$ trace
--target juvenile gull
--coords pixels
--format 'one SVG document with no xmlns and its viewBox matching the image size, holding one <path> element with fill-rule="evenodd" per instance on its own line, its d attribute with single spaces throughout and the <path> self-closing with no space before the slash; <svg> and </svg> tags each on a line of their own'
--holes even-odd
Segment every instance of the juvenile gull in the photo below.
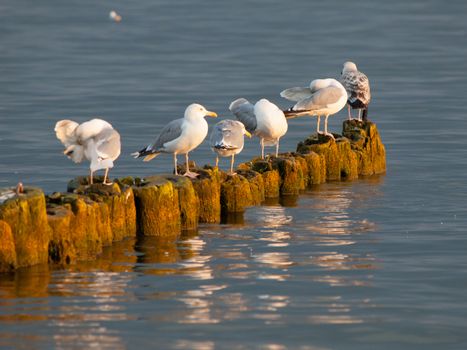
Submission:
<svg viewBox="0 0 467 350">
<path fill-rule="evenodd" d="M 288 126 L 287 121 L 283 113 L 277 106 L 266 99 L 258 100 L 254 106 L 247 100 L 243 98 L 239 98 L 230 104 L 229 109 L 236 117 L 240 121 L 245 125 L 246 130 L 260 138 L 261 152 L 262 159 L 264 159 L 264 146 L 271 146 L 276 145 L 276 149 L 275 156 L 278 157 L 279 147 L 279 140 L 287 132 Z"/>
<path fill-rule="evenodd" d="M 356 64 L 352 62 L 345 62 L 343 66 L 342 74 L 340 79 L 348 94 L 348 98 L 347 102 L 348 106 L 348 116 L 350 121 L 352 118 L 350 108 L 354 109 L 358 109 L 358 119 L 365 121 L 367 120 L 368 108 L 371 98 L 370 86 L 369 81 L 366 75 L 358 70 Z M 361 117 L 361 112 L 363 109 L 363 114 Z"/>
<path fill-rule="evenodd" d="M 109 169 L 113 167 L 113 162 L 119 157 L 121 149 L 120 136 L 118 132 L 114 130 L 111 124 L 101 119 L 96 118 L 80 124 L 70 120 L 62 120 L 57 122 L 54 129 L 57 137 L 66 148 L 64 154 L 76 163 L 80 163 L 84 159 L 90 161 L 90 184 L 93 184 L 93 173 L 98 170 L 105 169 L 104 179 L 103 183 L 109 185 L 113 183 L 107 181 Z"/>
<path fill-rule="evenodd" d="M 182 175 L 194 178 L 199 175 L 189 170 L 189 158 L 188 153 L 200 145 L 206 137 L 208 132 L 208 124 L 204 118 L 206 116 L 217 117 L 217 113 L 206 110 L 201 104 L 191 104 L 186 109 L 184 113 L 184 118 L 177 119 L 172 121 L 165 126 L 152 144 L 150 144 L 138 152 L 132 154 L 135 158 L 144 157 L 143 161 L 150 161 L 161 153 L 172 153 L 173 157 L 175 174 L 178 175 L 177 166 L 177 154 L 185 154 L 186 164 L 186 172 Z"/>
<path fill-rule="evenodd" d="M 216 167 L 218 166 L 219 156 L 226 157 L 231 156 L 230 173 L 232 175 L 236 175 L 233 171 L 234 159 L 235 155 L 241 152 L 244 146 L 244 134 L 251 138 L 251 134 L 245 128 L 244 124 L 238 121 L 227 119 L 228 120 L 223 120 L 214 125 L 210 138 L 210 145 L 212 149 L 216 154 Z"/>
<path fill-rule="evenodd" d="M 325 116 L 325 129 L 324 134 L 333 138 L 333 135 L 327 131 L 327 127 L 328 117 L 340 111 L 345 105 L 347 101 L 347 93 L 343 85 L 336 80 L 331 78 L 325 79 L 317 79 L 312 81 L 309 87 L 297 87 L 286 89 L 279 94 L 285 98 L 292 101 L 297 102 L 294 106 L 284 112 L 287 118 L 291 118 L 308 115 L 317 117 L 317 131 L 320 135 L 320 120 L 321 116 Z"/>
</svg>

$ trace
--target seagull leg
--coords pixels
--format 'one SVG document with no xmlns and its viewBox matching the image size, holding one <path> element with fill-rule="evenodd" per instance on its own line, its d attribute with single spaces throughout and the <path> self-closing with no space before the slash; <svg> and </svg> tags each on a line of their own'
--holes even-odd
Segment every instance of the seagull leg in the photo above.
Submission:
<svg viewBox="0 0 467 350">
<path fill-rule="evenodd" d="M 230 168 L 230 175 L 235 175 L 237 174 L 233 171 L 234 161 L 235 154 L 232 154 Z"/>
<path fill-rule="evenodd" d="M 92 185 L 93 183 L 93 172 L 94 171 L 90 170 L 90 179 L 89 184 Z"/>
<path fill-rule="evenodd" d="M 261 154 L 261 158 L 264 159 L 264 139 L 262 138 L 260 138 Z"/>
<path fill-rule="evenodd" d="M 321 134 L 320 129 L 320 117 L 318 114 L 317 119 L 317 133 L 318 135 Z"/>
<path fill-rule="evenodd" d="M 111 185 L 114 183 L 110 182 L 107 182 L 108 175 L 109 171 L 109 168 L 106 168 L 105 171 L 103 183 L 105 185 Z"/>
<path fill-rule="evenodd" d="M 177 155 L 178 154 L 174 153 L 173 154 L 174 169 L 175 175 L 178 175 L 177 164 Z"/>
<path fill-rule="evenodd" d="M 188 151 L 185 155 L 186 165 L 186 172 L 182 175 L 193 179 L 200 175 L 189 170 L 189 162 Z"/>
<path fill-rule="evenodd" d="M 279 149 L 279 139 L 278 139 L 276 144 L 276 148 L 275 157 L 277 158 L 278 157 Z"/>
<path fill-rule="evenodd" d="M 326 115 L 325 120 L 325 129 L 324 133 L 326 136 L 330 136 L 333 140 L 334 139 L 334 135 L 333 137 L 332 133 L 328 133 L 327 128 L 328 123 L 328 119 L 329 115 Z"/>
<path fill-rule="evenodd" d="M 218 155 L 217 157 L 216 155 L 216 160 L 215 167 L 218 167 L 219 159 Z"/>
<path fill-rule="evenodd" d="M 363 110 L 359 109 L 358 110 L 358 120 L 361 121 L 362 121 L 361 116 L 361 111 Z"/>
<path fill-rule="evenodd" d="M 350 104 L 347 104 L 348 110 L 348 119 L 350 120 L 354 119 L 353 118 L 351 114 L 351 109 Z"/>
</svg>

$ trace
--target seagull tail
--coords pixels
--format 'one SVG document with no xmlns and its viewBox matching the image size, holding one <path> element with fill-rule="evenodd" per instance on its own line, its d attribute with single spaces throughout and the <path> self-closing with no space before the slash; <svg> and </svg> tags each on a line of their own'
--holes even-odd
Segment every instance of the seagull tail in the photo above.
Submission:
<svg viewBox="0 0 467 350">
<path fill-rule="evenodd" d="M 284 114 L 287 119 L 290 119 L 305 115 L 306 115 L 310 112 L 306 111 L 298 110 L 294 110 L 291 108 L 288 109 L 283 111 Z"/>
<path fill-rule="evenodd" d="M 132 153 L 131 155 L 135 158 L 146 157 L 142 160 L 146 162 L 151 160 L 158 156 L 160 153 L 161 152 L 157 152 L 151 149 L 151 147 L 150 145 L 137 152 Z"/>
</svg>

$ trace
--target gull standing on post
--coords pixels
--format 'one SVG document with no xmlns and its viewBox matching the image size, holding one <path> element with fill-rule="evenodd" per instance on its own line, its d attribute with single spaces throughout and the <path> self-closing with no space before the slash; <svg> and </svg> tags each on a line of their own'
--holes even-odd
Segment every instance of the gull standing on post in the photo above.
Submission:
<svg viewBox="0 0 467 350">
<path fill-rule="evenodd" d="M 185 111 L 184 118 L 173 120 L 164 127 L 154 142 L 141 150 L 132 154 L 135 158 L 144 157 L 145 162 L 150 161 L 161 153 L 172 153 L 173 157 L 175 174 L 178 175 L 177 166 L 177 154 L 185 154 L 186 166 L 186 171 L 183 175 L 194 179 L 199 174 L 189 171 L 189 160 L 188 153 L 200 145 L 206 137 L 208 133 L 208 124 L 204 118 L 206 116 L 217 117 L 217 113 L 206 110 L 202 105 L 194 103 L 188 106 Z"/>
<path fill-rule="evenodd" d="M 56 123 L 55 128 L 56 136 L 66 148 L 64 154 L 76 163 L 80 163 L 84 158 L 90 161 L 90 184 L 93 184 L 93 173 L 98 170 L 105 169 L 105 173 L 103 183 L 109 185 L 113 183 L 107 181 L 109 169 L 113 167 L 113 162 L 119 157 L 121 149 L 120 136 L 118 132 L 114 130 L 111 124 L 101 119 L 94 119 L 80 124 L 70 120 L 62 120 Z"/>
<path fill-rule="evenodd" d="M 260 138 L 261 154 L 262 159 L 264 159 L 264 146 L 271 146 L 276 145 L 275 157 L 278 157 L 279 147 L 279 140 L 287 132 L 288 124 L 283 112 L 277 106 L 266 99 L 258 100 L 254 106 L 247 100 L 243 98 L 239 98 L 230 104 L 229 109 L 236 117 L 240 121 L 244 124 L 247 131 L 259 137 Z"/>
<path fill-rule="evenodd" d="M 283 112 L 287 118 L 293 118 L 306 115 L 311 116 L 317 116 L 317 131 L 320 135 L 320 117 L 325 115 L 325 126 L 324 135 L 334 138 L 332 134 L 327 132 L 327 124 L 329 116 L 337 113 L 344 107 L 347 102 L 347 93 L 343 85 L 336 80 L 331 78 L 325 79 L 317 79 L 312 81 L 309 87 L 295 87 L 284 90 L 279 94 L 283 97 L 291 101 L 297 102 L 294 106 Z"/>
<path fill-rule="evenodd" d="M 358 109 L 358 120 L 362 121 L 367 121 L 368 108 L 371 98 L 370 86 L 369 81 L 366 75 L 358 70 L 355 63 L 349 61 L 344 63 L 341 78 L 341 82 L 345 88 L 348 94 L 348 116 L 351 121 L 352 117 L 350 109 Z M 360 115 L 363 108 L 363 116 Z"/>
<path fill-rule="evenodd" d="M 246 130 L 244 125 L 241 122 L 228 119 L 227 120 L 223 120 L 216 124 L 213 128 L 210 139 L 210 145 L 212 149 L 216 154 L 216 167 L 218 166 L 219 156 L 224 157 L 231 156 L 230 175 L 236 175 L 233 171 L 234 159 L 235 155 L 241 152 L 244 146 L 244 134 L 251 138 L 251 134 Z"/>
</svg>

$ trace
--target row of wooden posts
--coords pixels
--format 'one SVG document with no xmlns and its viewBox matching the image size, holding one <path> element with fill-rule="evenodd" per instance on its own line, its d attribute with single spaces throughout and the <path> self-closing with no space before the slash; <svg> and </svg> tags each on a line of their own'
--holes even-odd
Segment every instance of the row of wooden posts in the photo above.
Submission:
<svg viewBox="0 0 467 350">
<path fill-rule="evenodd" d="M 283 154 L 265 160 L 257 159 L 239 165 L 236 176 L 230 176 L 216 168 L 208 166 L 195 170 L 201 175 L 196 179 L 172 175 L 157 175 L 143 179 L 132 177 L 117 179 L 111 187 L 101 184 L 87 185 L 87 177 L 79 177 L 69 182 L 67 192 L 45 195 L 41 189 L 25 186 L 23 193 L 0 203 L 0 272 L 8 272 L 20 267 L 25 267 L 43 263 L 71 264 L 77 261 L 96 259 L 104 247 L 121 240 L 138 235 L 159 236 L 176 240 L 183 230 L 197 230 L 198 223 L 219 223 L 223 216 L 233 213 L 240 213 L 250 206 L 260 205 L 265 199 L 298 194 L 310 187 L 329 181 L 353 180 L 363 176 L 383 173 L 386 169 L 385 149 L 375 124 L 368 122 L 364 123 L 354 120 L 344 122 L 342 136 L 337 135 L 336 140 L 316 134 L 298 144 L 296 152 Z"/>
</svg>

